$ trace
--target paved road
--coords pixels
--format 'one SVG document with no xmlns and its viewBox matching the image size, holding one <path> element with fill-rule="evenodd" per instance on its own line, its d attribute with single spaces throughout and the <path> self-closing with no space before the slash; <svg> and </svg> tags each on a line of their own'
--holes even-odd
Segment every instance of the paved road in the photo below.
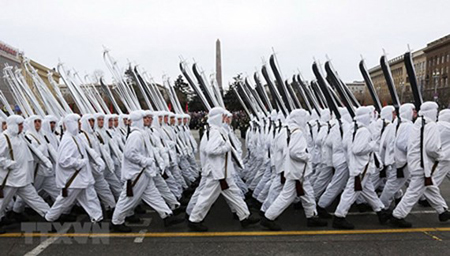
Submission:
<svg viewBox="0 0 450 256">
<path fill-rule="evenodd" d="M 394 229 L 388 225 L 382 226 L 378 224 L 376 215 L 372 213 L 359 213 L 353 208 L 348 219 L 356 225 L 356 230 L 350 231 L 333 230 L 330 226 L 323 228 L 307 228 L 302 210 L 295 210 L 292 206 L 277 220 L 284 230 L 280 232 L 270 232 L 257 225 L 243 231 L 238 221 L 234 220 L 224 200 L 220 197 L 205 220 L 205 224 L 211 229 L 209 233 L 190 233 L 185 224 L 165 229 L 158 215 L 149 208 L 146 214 L 142 215 L 143 223 L 133 226 L 133 234 L 113 234 L 99 227 L 92 231 L 87 215 L 80 216 L 78 226 L 71 226 L 66 233 L 49 235 L 40 233 L 22 233 L 24 228 L 17 224 L 8 227 L 9 234 L 0 235 L 0 255 L 69 255 L 210 255 L 214 254 L 221 255 L 362 255 L 447 255 L 450 248 L 450 223 L 440 223 L 432 209 L 416 206 L 407 220 L 413 222 L 414 228 L 405 230 Z M 442 185 L 442 192 L 445 198 L 450 198 L 450 183 L 447 179 Z M 40 217 L 30 216 L 34 221 L 41 222 Z M 29 229 L 34 222 L 26 224 Z M 80 224 L 85 225 L 83 230 Z M 335 205 L 329 210 L 333 211 Z"/>
</svg>

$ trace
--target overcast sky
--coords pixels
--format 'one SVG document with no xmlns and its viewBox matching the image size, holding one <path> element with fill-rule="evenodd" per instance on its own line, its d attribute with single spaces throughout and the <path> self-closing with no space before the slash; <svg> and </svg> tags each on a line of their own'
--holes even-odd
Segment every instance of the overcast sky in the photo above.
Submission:
<svg viewBox="0 0 450 256">
<path fill-rule="evenodd" d="M 263 0 L 198 0 L 194 1 L 182 0 L 122 0 L 78 0 L 74 1 L 28 0 L 0 0 L 0 40 L 20 49 L 29 57 L 49 67 L 56 67 L 59 59 L 68 67 L 74 68 L 81 73 L 91 73 L 97 69 L 103 70 L 107 79 L 112 78 L 102 59 L 103 45 L 110 49 L 112 55 L 123 68 L 129 60 L 137 63 L 150 72 L 157 82 L 161 82 L 163 73 L 175 78 L 180 72 L 178 67 L 179 55 L 190 61 L 194 59 L 208 74 L 215 71 L 215 41 L 219 38 L 222 44 L 223 83 L 227 84 L 238 73 L 252 75 L 256 68 L 260 69 L 263 58 L 268 59 L 274 47 L 284 76 L 289 77 L 299 69 L 307 79 L 313 78 L 311 66 L 314 57 L 324 62 L 327 54 L 344 81 L 362 80 L 357 66 L 362 54 L 369 68 L 376 65 L 384 47 L 390 59 L 407 51 L 407 43 L 415 50 L 424 47 L 427 43 L 450 33 L 450 1 L 414 0 L 391 1 L 331 0 L 324 1 L 286 0 L 269 1 Z"/>
</svg>

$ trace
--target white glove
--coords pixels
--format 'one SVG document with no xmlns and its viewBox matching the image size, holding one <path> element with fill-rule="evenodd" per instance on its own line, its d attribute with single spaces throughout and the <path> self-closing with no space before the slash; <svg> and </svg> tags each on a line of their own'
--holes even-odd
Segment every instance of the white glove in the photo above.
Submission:
<svg viewBox="0 0 450 256">
<path fill-rule="evenodd" d="M 89 160 L 87 159 L 80 159 L 78 162 L 78 169 L 81 169 L 85 167 L 89 162 Z"/>
<path fill-rule="evenodd" d="M 154 159 L 150 158 L 146 158 L 144 161 L 144 167 L 146 168 L 151 167 L 154 163 Z"/>
<path fill-rule="evenodd" d="M 5 169 L 16 169 L 18 165 L 16 161 L 12 160 L 9 160 L 6 162 Z"/>
<path fill-rule="evenodd" d="M 371 141 L 369 144 L 369 145 L 371 148 L 373 152 L 377 152 L 379 151 L 379 147 L 375 141 Z"/>
<path fill-rule="evenodd" d="M 51 162 L 48 158 L 45 157 L 43 163 L 44 167 L 48 169 L 52 169 L 53 167 L 52 163 Z"/>
<path fill-rule="evenodd" d="M 100 157 L 97 161 L 98 170 L 100 171 L 104 171 L 106 167 L 106 165 L 104 161 L 103 161 Z"/>
</svg>

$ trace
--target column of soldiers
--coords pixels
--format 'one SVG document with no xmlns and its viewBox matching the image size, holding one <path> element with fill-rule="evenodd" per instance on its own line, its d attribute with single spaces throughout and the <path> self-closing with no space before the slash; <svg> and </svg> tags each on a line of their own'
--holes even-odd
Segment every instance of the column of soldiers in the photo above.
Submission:
<svg viewBox="0 0 450 256">
<path fill-rule="evenodd" d="M 328 225 L 327 219 L 333 218 L 332 227 L 338 229 L 353 229 L 354 225 L 345 218 L 354 203 L 361 210 L 371 210 L 375 212 L 381 225 L 388 223 L 396 227 L 407 228 L 413 225 L 405 219 L 417 202 L 428 202 L 437 212 L 439 221 L 445 222 L 450 219 L 447 205 L 440 192 L 439 187 L 447 175 L 450 150 L 450 110 L 439 111 L 435 102 L 424 102 L 417 114 L 413 104 L 402 104 L 398 117 L 392 106 L 385 106 L 379 114 L 370 106 L 359 107 L 353 119 L 345 108 L 339 109 L 341 117 L 338 121 L 328 109 L 311 113 L 302 109 L 293 110 L 287 117 L 274 111 L 267 117 L 262 115 L 253 117 L 243 146 L 231 127 L 232 114 L 221 107 L 213 107 L 208 114 L 208 125 L 198 145 L 189 128 L 189 115 L 176 115 L 170 112 L 156 112 L 145 110 L 132 111 L 129 115 L 69 114 L 60 120 L 52 116 L 31 116 L 25 119 L 17 115 L 12 115 L 1 121 L 0 150 L 0 202 L 1 232 L 10 221 L 28 221 L 25 212 L 33 210 L 49 222 L 76 221 L 81 211 L 86 212 L 92 222 L 109 221 L 114 232 L 130 232 L 131 228 L 124 223 L 138 223 L 145 212 L 143 203 L 157 211 L 166 228 L 187 221 L 189 229 L 195 231 L 208 231 L 203 221 L 219 195 L 223 195 L 235 219 L 239 220 L 243 228 L 259 222 L 264 228 L 275 231 L 282 229 L 275 220 L 291 205 L 304 210 L 307 227 L 323 227 Z M 337 206 L 333 215 L 328 212 L 337 200 Z M 195 160 L 198 152 L 200 165 Z"/>
</svg>

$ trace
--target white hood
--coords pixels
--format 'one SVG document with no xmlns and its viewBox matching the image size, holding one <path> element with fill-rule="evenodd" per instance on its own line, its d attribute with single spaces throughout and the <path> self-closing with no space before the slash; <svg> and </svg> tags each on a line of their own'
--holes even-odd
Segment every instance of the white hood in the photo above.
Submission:
<svg viewBox="0 0 450 256">
<path fill-rule="evenodd" d="M 66 133 L 68 133 L 74 136 L 78 135 L 79 132 L 78 123 L 80 119 L 80 116 L 77 114 L 69 114 L 64 118 L 63 123 L 66 129 Z"/>
<path fill-rule="evenodd" d="M 370 124 L 372 117 L 373 110 L 369 107 L 363 107 L 365 106 L 361 107 L 360 107 L 356 110 L 355 121 L 357 121 L 358 125 L 361 126 L 367 126 Z"/>
<path fill-rule="evenodd" d="M 402 105 L 399 110 L 400 114 L 400 118 L 403 120 L 406 120 L 413 121 L 413 115 L 415 107 L 412 103 L 406 103 Z"/>
<path fill-rule="evenodd" d="M 87 115 L 83 115 L 83 117 L 81 119 L 81 129 L 85 132 L 89 134 L 92 134 L 94 131 L 89 122 L 90 119 L 94 119 L 94 116 L 91 114 L 85 114 Z"/>
<path fill-rule="evenodd" d="M 450 123 L 450 109 L 443 109 L 445 110 L 441 110 L 439 114 L 439 121 L 442 121 Z"/>
<path fill-rule="evenodd" d="M 26 122 L 27 132 L 32 134 L 36 136 L 38 136 L 40 133 L 35 128 L 34 122 L 37 120 L 41 120 L 42 122 L 42 118 L 40 116 L 36 115 L 32 115 L 26 119 Z"/>
<path fill-rule="evenodd" d="M 393 120 L 393 111 L 396 109 L 393 106 L 389 105 L 384 107 L 383 107 L 380 114 L 381 119 L 384 119 L 385 121 L 392 122 Z"/>
<path fill-rule="evenodd" d="M 7 132 L 12 136 L 17 136 L 19 132 L 18 124 L 19 126 L 19 124 L 24 122 L 24 118 L 18 115 L 12 115 L 8 117 L 6 121 L 7 121 Z"/>
<path fill-rule="evenodd" d="M 140 110 L 135 110 L 137 111 L 132 111 L 129 116 L 131 121 L 131 127 L 134 128 L 143 129 L 143 112 Z"/>
<path fill-rule="evenodd" d="M 429 101 L 428 102 L 424 102 L 421 106 L 419 113 L 420 116 L 423 116 L 435 122 L 437 117 L 438 111 L 438 107 L 437 103 Z"/>
<path fill-rule="evenodd" d="M 207 121 L 210 126 L 213 126 L 222 127 L 222 116 L 225 112 L 225 110 L 223 108 L 219 107 L 215 107 L 211 109 L 208 115 L 208 119 Z"/>
<path fill-rule="evenodd" d="M 287 123 L 290 130 L 299 129 L 303 132 L 305 131 L 306 123 L 310 120 L 310 116 L 308 112 L 306 110 L 300 109 L 294 109 L 290 114 L 287 119 Z"/>
</svg>

